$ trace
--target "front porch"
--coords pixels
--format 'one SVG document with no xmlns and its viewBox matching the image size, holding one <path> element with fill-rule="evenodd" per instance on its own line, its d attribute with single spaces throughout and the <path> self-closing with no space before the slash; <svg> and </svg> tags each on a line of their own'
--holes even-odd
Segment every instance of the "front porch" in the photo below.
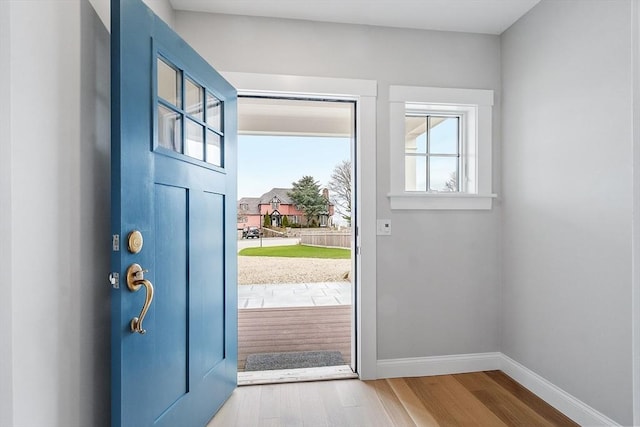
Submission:
<svg viewBox="0 0 640 427">
<path fill-rule="evenodd" d="M 346 365 L 351 363 L 352 308 L 351 303 L 351 284 L 346 282 L 261 285 L 244 285 L 239 287 L 238 336 L 238 370 L 244 371 L 246 357 L 251 354 L 303 351 L 340 351 Z"/>
<path fill-rule="evenodd" d="M 318 306 L 240 309 L 238 317 L 238 370 L 243 372 L 247 355 L 252 354 L 303 351 L 340 351 L 346 364 L 351 364 L 351 305 L 340 305 L 338 306 Z"/>
</svg>

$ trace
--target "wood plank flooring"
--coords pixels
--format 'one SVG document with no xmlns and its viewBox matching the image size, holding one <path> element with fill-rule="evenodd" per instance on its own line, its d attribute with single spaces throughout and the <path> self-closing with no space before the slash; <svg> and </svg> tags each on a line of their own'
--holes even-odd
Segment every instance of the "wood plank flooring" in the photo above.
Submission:
<svg viewBox="0 0 640 427">
<path fill-rule="evenodd" d="M 351 354 L 351 305 L 335 306 L 295 307 L 239 309 L 238 314 L 238 369 L 243 372 L 247 355 L 257 353 L 334 350 L 341 351 L 346 365 L 350 364 Z"/>
<path fill-rule="evenodd" d="M 370 381 L 350 380 L 327 381 L 239 387 L 227 402 L 210 422 L 207 427 L 296 426 L 317 426 L 372 427 L 415 426 L 419 427 L 472 426 L 502 427 L 509 426 L 578 426 L 568 418 L 500 371 L 489 371 L 464 374 L 409 378 L 401 378 Z"/>
</svg>

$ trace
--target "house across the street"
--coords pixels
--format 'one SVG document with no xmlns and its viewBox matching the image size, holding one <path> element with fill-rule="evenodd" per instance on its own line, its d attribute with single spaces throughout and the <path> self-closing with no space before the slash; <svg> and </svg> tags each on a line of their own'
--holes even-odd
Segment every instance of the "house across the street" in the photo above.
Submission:
<svg viewBox="0 0 640 427">
<path fill-rule="evenodd" d="M 254 226 L 260 227 L 264 222 L 264 218 L 268 215 L 271 220 L 271 225 L 275 227 L 280 227 L 287 224 L 294 226 L 298 224 L 301 226 L 307 226 L 307 218 L 304 212 L 298 209 L 288 194 L 292 189 L 290 188 L 273 188 L 259 197 L 247 197 L 241 198 L 238 202 L 238 229 L 243 229 L 247 227 Z M 323 189 L 323 196 L 327 202 L 326 208 L 323 212 L 313 217 L 308 221 L 322 227 L 328 227 L 332 226 L 332 217 L 334 213 L 334 206 L 329 200 L 328 189 Z"/>
</svg>

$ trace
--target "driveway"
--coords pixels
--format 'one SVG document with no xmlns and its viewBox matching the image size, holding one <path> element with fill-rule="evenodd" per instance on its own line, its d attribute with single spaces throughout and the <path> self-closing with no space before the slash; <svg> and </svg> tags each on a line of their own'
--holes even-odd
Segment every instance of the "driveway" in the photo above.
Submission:
<svg viewBox="0 0 640 427">
<path fill-rule="evenodd" d="M 270 284 L 310 283 L 327 282 L 337 282 L 346 281 L 350 275 L 351 265 L 351 259 L 327 259 L 305 258 L 264 257 L 250 256 L 238 256 L 238 285 Z"/>
<path fill-rule="evenodd" d="M 263 247 L 272 246 L 282 246 L 295 245 L 299 244 L 300 240 L 299 238 L 286 238 L 276 237 L 274 238 L 250 239 L 244 239 L 238 240 L 238 251 L 245 248 L 254 247 L 259 247 L 262 245 Z"/>
</svg>

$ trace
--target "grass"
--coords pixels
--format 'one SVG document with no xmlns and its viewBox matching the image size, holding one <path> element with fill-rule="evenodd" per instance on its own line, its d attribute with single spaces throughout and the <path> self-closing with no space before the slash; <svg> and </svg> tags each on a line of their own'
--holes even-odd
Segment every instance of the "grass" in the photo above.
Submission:
<svg viewBox="0 0 640 427">
<path fill-rule="evenodd" d="M 254 256 L 277 257 L 308 258 L 337 259 L 350 259 L 352 250 L 339 248 L 331 248 L 300 245 L 290 245 L 289 246 L 255 247 L 242 249 L 239 253 L 240 256 Z"/>
</svg>

